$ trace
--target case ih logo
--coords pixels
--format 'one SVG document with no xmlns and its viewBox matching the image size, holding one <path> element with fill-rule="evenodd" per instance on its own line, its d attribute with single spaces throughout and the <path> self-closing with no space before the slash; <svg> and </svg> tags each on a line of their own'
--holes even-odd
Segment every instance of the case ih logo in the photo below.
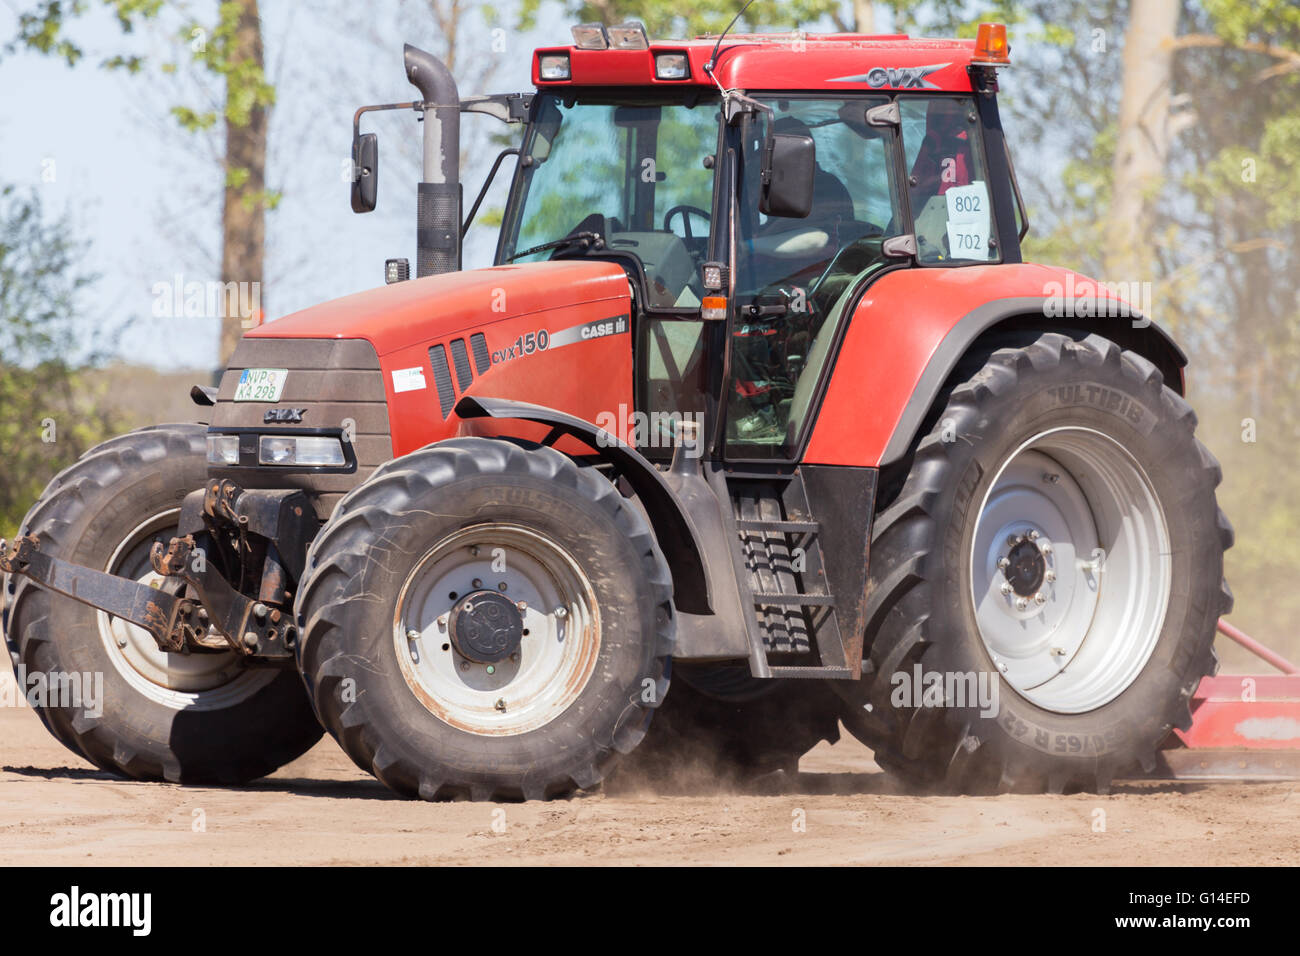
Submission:
<svg viewBox="0 0 1300 956">
<path fill-rule="evenodd" d="M 928 66 L 887 68 L 876 67 L 863 74 L 833 78 L 829 82 L 863 83 L 873 88 L 924 89 L 940 89 L 937 85 L 926 80 L 928 75 L 948 67 L 950 62 Z"/>
</svg>

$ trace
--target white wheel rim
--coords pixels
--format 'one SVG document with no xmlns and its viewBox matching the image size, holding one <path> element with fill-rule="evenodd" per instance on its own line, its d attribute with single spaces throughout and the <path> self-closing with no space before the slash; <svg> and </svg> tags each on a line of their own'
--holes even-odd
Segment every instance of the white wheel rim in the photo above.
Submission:
<svg viewBox="0 0 1300 956">
<path fill-rule="evenodd" d="M 600 616 L 592 584 L 573 557 L 555 543 L 521 526 L 490 524 L 461 530 L 433 547 L 415 566 L 399 592 L 394 619 L 394 640 L 401 673 L 413 694 L 437 718 L 458 729 L 485 736 L 519 735 L 552 722 L 578 699 L 594 672 L 600 648 Z M 452 643 L 447 621 L 455 603 L 470 593 L 492 590 L 522 604 L 523 636 L 514 655 L 493 665 L 467 659 Z"/>
<path fill-rule="evenodd" d="M 218 653 L 175 653 L 160 649 L 149 632 L 101 610 L 96 610 L 98 630 L 115 670 L 136 690 L 148 698 L 174 709 L 222 709 L 247 698 L 274 679 L 275 670 L 245 668 L 234 651 Z M 162 533 L 169 534 L 176 524 L 180 509 L 173 509 L 153 516 L 136 527 L 115 549 L 105 568 L 107 572 L 154 586 L 164 581 L 152 568 L 147 559 L 147 545 Z"/>
<path fill-rule="evenodd" d="M 1041 432 L 1017 448 L 1000 467 L 981 504 L 970 556 L 971 592 L 980 636 L 997 670 L 1017 693 L 1043 709 L 1061 713 L 1081 713 L 1099 708 L 1119 696 L 1134 682 L 1155 649 L 1168 607 L 1172 577 L 1168 526 L 1153 486 L 1136 459 L 1114 439 L 1090 428 L 1064 427 Z"/>
</svg>

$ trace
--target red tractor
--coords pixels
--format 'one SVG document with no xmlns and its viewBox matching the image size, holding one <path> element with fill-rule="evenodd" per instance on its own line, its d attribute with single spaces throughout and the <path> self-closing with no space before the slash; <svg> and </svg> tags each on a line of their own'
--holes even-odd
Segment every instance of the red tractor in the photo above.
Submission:
<svg viewBox="0 0 1300 956">
<path fill-rule="evenodd" d="M 38 712 L 53 735 L 99 767 L 142 780 L 240 782 L 268 773 L 305 752 L 326 729 L 355 762 L 398 793 L 425 798 L 542 799 L 597 785 L 623 754 L 672 762 L 686 747 L 750 771 L 789 766 L 842 723 L 890 770 L 919 784 L 971 791 L 1105 788 L 1113 777 L 1151 766 L 1203 676 L 1215 673 L 1214 626 L 1232 602 L 1221 572 L 1232 531 L 1215 503 L 1220 467 L 1195 437 L 1179 346 L 1111 288 L 1062 269 L 1022 262 L 1026 220 L 998 113 L 997 70 L 1009 64 L 1005 28 L 986 23 L 975 41 L 869 36 L 725 36 L 650 44 L 639 24 L 575 27 L 573 45 L 535 51 L 532 93 L 462 98 L 443 63 L 408 45 L 404 64 L 419 101 L 358 110 L 354 125 L 354 210 L 375 208 L 378 143 L 359 126 L 368 109 L 411 109 L 424 120 L 416 269 L 390 259 L 386 286 L 315 307 L 249 331 L 216 389 L 193 390 L 210 423 L 152 426 L 106 442 L 54 478 L 3 555 L 6 640 L 20 675 L 43 675 L 51 692 L 76 673 L 104 674 L 101 713 L 51 693 Z M 457 163 L 462 112 L 522 125 L 518 158 L 492 268 L 461 272 L 462 194 Z"/>
</svg>

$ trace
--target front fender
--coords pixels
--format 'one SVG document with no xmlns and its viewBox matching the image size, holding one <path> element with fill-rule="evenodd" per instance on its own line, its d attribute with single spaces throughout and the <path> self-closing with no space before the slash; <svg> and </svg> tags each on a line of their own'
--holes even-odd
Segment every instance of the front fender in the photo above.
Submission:
<svg viewBox="0 0 1300 956">
<path fill-rule="evenodd" d="M 712 614 L 712 596 L 702 557 L 703 546 L 693 522 L 658 469 L 634 448 L 589 422 L 557 410 L 529 403 L 491 398 L 465 397 L 454 408 L 460 419 L 487 418 L 534 422 L 549 426 L 552 432 L 577 438 L 613 464 L 632 487 L 646 509 L 673 577 L 675 606 L 680 610 L 696 614 Z"/>
</svg>

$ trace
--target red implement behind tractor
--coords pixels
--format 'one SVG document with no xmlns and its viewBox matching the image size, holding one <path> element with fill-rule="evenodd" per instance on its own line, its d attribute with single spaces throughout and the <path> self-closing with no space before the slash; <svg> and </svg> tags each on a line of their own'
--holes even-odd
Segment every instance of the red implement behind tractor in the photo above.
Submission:
<svg viewBox="0 0 1300 956">
<path fill-rule="evenodd" d="M 1178 345 L 1115 290 L 1066 270 L 1021 261 L 1026 222 L 997 108 L 997 71 L 1009 62 L 1004 28 L 984 24 L 976 41 L 857 36 L 730 36 L 654 43 L 634 24 L 575 28 L 575 45 L 535 51 L 532 93 L 462 98 L 442 63 L 408 46 L 404 65 L 420 99 L 356 112 L 352 208 L 375 208 L 379 146 L 359 128 L 367 110 L 408 109 L 424 120 L 416 266 L 390 259 L 386 286 L 289 315 L 246 334 L 217 389 L 194 389 L 210 423 L 151 427 L 108 442 L 53 479 L 6 553 L 5 638 L 27 672 L 103 671 L 107 704 L 97 716 L 53 700 L 39 711 L 50 732 L 98 766 L 140 779 L 235 782 L 273 771 L 329 732 L 356 762 L 398 793 L 427 798 L 545 798 L 596 785 L 622 754 L 671 761 L 683 747 L 751 772 L 788 766 L 843 724 L 909 781 L 963 790 L 1095 788 L 1155 764 L 1171 729 L 1188 730 L 1194 691 L 1215 669 L 1215 622 L 1231 607 L 1222 562 L 1233 535 L 1214 498 L 1221 470 L 1195 436 Z M 458 166 L 460 115 L 476 113 L 519 126 L 517 161 L 493 267 L 461 272 L 461 239 L 484 194 L 465 217 Z"/>
</svg>

